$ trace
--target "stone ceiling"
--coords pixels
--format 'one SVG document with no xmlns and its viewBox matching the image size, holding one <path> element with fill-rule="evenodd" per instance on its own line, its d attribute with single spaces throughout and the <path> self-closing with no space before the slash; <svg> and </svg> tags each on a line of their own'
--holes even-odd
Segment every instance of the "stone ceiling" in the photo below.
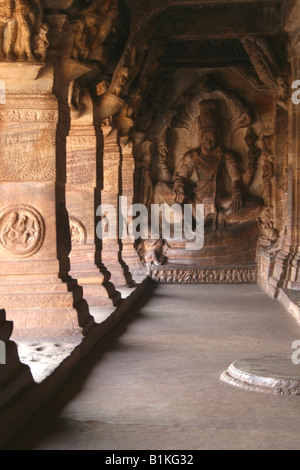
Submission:
<svg viewBox="0 0 300 470">
<path fill-rule="evenodd" d="M 281 29 L 283 9 L 288 2 L 272 0 L 235 0 L 231 1 L 219 0 L 168 0 L 168 6 L 156 16 L 155 29 L 150 37 L 167 42 L 167 47 L 161 59 L 162 68 L 197 68 L 242 67 L 251 68 L 251 61 L 240 40 L 245 37 L 261 37 L 276 38 L 281 36 Z M 141 6 L 144 2 L 140 0 L 124 0 L 130 16 L 136 6 Z"/>
</svg>

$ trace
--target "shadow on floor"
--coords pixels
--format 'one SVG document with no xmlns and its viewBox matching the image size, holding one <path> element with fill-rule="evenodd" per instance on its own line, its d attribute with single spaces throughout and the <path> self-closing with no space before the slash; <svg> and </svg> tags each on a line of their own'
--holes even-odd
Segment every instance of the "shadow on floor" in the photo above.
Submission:
<svg viewBox="0 0 300 470">
<path fill-rule="evenodd" d="M 136 322 L 141 315 L 140 311 L 148 302 L 153 295 L 156 288 L 156 284 L 150 284 L 142 296 L 130 309 L 114 328 L 83 358 L 59 391 L 49 401 L 44 404 L 42 408 L 36 411 L 32 418 L 17 434 L 10 442 L 5 450 L 29 450 L 35 447 L 39 441 L 54 434 L 59 435 L 65 429 L 65 420 L 59 418 L 60 413 L 66 404 L 80 393 L 85 382 L 95 367 L 101 360 L 105 354 L 112 350 L 119 350 L 124 347 L 118 344 L 119 339 L 126 331 L 132 322 Z"/>
</svg>

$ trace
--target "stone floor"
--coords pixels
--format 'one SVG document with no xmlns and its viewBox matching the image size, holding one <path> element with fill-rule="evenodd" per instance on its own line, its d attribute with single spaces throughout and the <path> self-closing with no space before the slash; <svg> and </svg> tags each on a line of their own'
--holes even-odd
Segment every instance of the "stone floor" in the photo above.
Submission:
<svg viewBox="0 0 300 470">
<path fill-rule="evenodd" d="M 239 389 L 220 381 L 220 375 L 236 359 L 293 354 L 292 343 L 300 338 L 300 328 L 296 321 L 279 303 L 266 296 L 258 286 L 160 285 L 149 287 L 149 293 L 109 336 L 86 357 L 61 391 L 41 410 L 10 444 L 9 449 L 75 449 L 134 450 L 257 449 L 300 449 L 300 397 L 279 396 Z"/>
</svg>

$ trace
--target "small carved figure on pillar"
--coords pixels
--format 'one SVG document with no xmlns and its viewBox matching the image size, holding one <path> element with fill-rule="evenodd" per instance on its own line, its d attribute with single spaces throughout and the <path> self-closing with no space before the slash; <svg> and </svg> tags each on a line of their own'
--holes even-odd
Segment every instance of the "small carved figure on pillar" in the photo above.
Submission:
<svg viewBox="0 0 300 470">
<path fill-rule="evenodd" d="M 274 136 L 265 136 L 263 139 L 263 145 L 262 149 L 263 157 L 263 166 L 262 168 L 263 172 L 262 176 L 263 184 L 263 194 L 265 205 L 264 209 L 258 220 L 261 232 L 261 235 L 259 239 L 259 244 L 261 248 L 273 249 L 277 244 L 279 237 L 278 231 L 275 226 L 274 220 L 273 197 L 272 179 L 274 176 L 273 151 L 272 145 L 273 145 Z"/>
<path fill-rule="evenodd" d="M 36 16 L 37 12 L 33 11 L 33 7 L 31 9 L 26 0 L 15 0 L 15 10 L 14 15 L 17 22 L 17 36 L 15 46 L 15 51 L 18 55 L 19 60 L 22 61 L 28 59 L 28 61 L 34 61 L 35 57 L 32 51 L 31 46 L 31 36 L 33 32 L 33 25 L 35 24 Z"/>
<path fill-rule="evenodd" d="M 78 20 L 74 26 L 73 45 L 72 55 L 73 59 L 78 60 L 85 61 L 89 56 L 89 50 L 87 46 L 87 35 L 85 31 L 85 25 L 83 21 Z"/>
<path fill-rule="evenodd" d="M 272 212 L 270 207 L 266 207 L 258 219 L 258 221 L 261 231 L 261 235 L 259 239 L 259 243 L 260 247 L 265 247 L 269 248 L 278 241 L 279 235 L 277 230 L 274 225 L 274 221 L 272 216 Z"/>
<path fill-rule="evenodd" d="M 13 212 L 11 215 L 7 224 L 3 229 L 2 236 L 3 244 L 7 249 L 12 250 L 21 251 L 25 249 L 30 245 L 34 243 L 37 237 L 37 231 L 34 224 L 34 220 L 30 219 L 28 216 L 23 214 L 21 215 L 17 212 Z"/>
<path fill-rule="evenodd" d="M 143 143 L 141 148 L 142 150 L 142 154 L 141 159 L 138 163 L 140 171 L 141 179 L 140 183 L 141 193 L 140 197 L 141 203 L 145 205 L 148 209 L 151 203 L 153 192 L 152 180 L 151 176 L 152 164 L 151 141 L 145 141 Z"/>
<path fill-rule="evenodd" d="M 13 61 L 16 57 L 20 61 L 28 61 L 32 62 L 38 60 L 45 60 L 46 51 L 49 46 L 49 42 L 47 38 L 48 26 L 42 22 L 42 11 L 40 3 L 36 0 L 0 0 L 0 60 Z"/>
<path fill-rule="evenodd" d="M 49 31 L 49 28 L 47 24 L 43 23 L 40 28 L 38 33 L 35 35 L 34 40 L 34 53 L 36 57 L 37 58 L 43 61 L 45 61 L 47 51 L 50 45 L 47 35 Z"/>
<path fill-rule="evenodd" d="M 14 56 L 13 54 L 15 41 L 14 39 L 16 32 L 17 24 L 15 18 L 13 17 L 14 9 L 14 0 L 6 0 L 4 3 L 3 0 L 0 4 L 0 60 L 2 60 L 6 57 L 8 61 L 12 61 Z M 4 50 L 4 38 L 6 34 L 6 50 Z"/>
<path fill-rule="evenodd" d="M 164 244 L 165 242 L 161 239 L 153 240 L 155 239 L 147 239 L 142 241 L 138 247 L 138 253 L 142 259 L 145 264 L 149 267 L 153 265 L 158 266 L 162 265 L 166 260 L 166 258 L 163 252 L 164 250 Z"/>
<path fill-rule="evenodd" d="M 157 147 L 158 159 L 158 166 L 160 178 L 160 181 L 169 182 L 172 180 L 172 176 L 170 171 L 169 171 L 167 159 L 168 157 L 168 150 L 166 146 L 164 145 L 160 145 Z"/>
<path fill-rule="evenodd" d="M 262 177 L 263 181 L 263 195 L 265 202 L 266 207 L 272 207 L 272 179 L 274 175 L 274 165 L 272 159 L 272 144 L 273 136 L 265 136 L 263 139 L 263 168 L 262 166 L 263 173 Z"/>
</svg>

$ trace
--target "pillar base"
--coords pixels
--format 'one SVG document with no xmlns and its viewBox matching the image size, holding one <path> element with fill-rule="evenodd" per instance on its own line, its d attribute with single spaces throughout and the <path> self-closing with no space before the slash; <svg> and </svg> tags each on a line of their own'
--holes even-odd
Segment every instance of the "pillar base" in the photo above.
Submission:
<svg viewBox="0 0 300 470">
<path fill-rule="evenodd" d="M 86 301 L 82 299 L 82 290 L 77 286 L 68 287 L 67 283 L 50 281 L 42 283 L 22 284 L 14 285 L 13 282 L 0 283 L 0 303 L 6 310 L 8 320 L 14 321 L 14 329 L 13 333 L 14 337 L 19 336 L 37 336 L 41 337 L 71 336 L 84 335 L 93 324 L 93 319 L 90 315 Z"/>
<path fill-rule="evenodd" d="M 83 289 L 83 297 L 88 303 L 89 307 L 96 306 L 117 306 L 121 299 L 121 294 L 115 290 L 114 285 L 106 281 L 103 286 L 104 280 L 104 274 L 98 274 L 98 276 L 89 275 L 85 275 L 82 273 L 77 273 L 77 279 L 78 283 Z"/>
<path fill-rule="evenodd" d="M 233 362 L 225 372 L 221 376 L 221 380 L 225 382 L 243 389 L 256 391 L 281 395 L 300 395 L 300 373 L 299 366 L 293 364 L 291 354 L 286 356 L 274 356 L 251 359 L 244 359 Z"/>
</svg>

